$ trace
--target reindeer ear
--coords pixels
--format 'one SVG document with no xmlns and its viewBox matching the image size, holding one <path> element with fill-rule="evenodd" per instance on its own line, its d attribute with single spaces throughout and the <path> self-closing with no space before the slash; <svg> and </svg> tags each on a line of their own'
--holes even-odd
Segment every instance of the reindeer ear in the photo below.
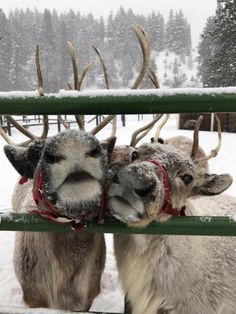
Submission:
<svg viewBox="0 0 236 314">
<path fill-rule="evenodd" d="M 107 152 L 108 158 L 110 161 L 111 155 L 115 146 L 116 140 L 118 138 L 114 137 L 110 137 L 105 140 L 101 142 L 101 145 L 106 152 Z"/>
<path fill-rule="evenodd" d="M 26 171 L 27 160 L 27 156 L 28 148 L 23 147 L 19 147 L 7 145 L 5 146 L 4 147 L 4 151 L 6 155 L 6 156 L 13 166 L 21 176 L 25 176 L 24 175 Z"/>
<path fill-rule="evenodd" d="M 215 174 L 205 174 L 204 178 L 199 183 L 193 190 L 194 194 L 212 195 L 216 195 L 221 193 L 228 189 L 232 183 L 233 179 L 232 178 L 229 174 L 223 174 L 219 175 Z"/>
<path fill-rule="evenodd" d="M 44 146 L 44 140 L 39 140 L 41 141 L 35 141 L 31 143 L 28 147 L 20 147 L 7 145 L 4 147 L 4 151 L 7 157 L 13 166 L 21 176 L 28 178 L 33 178 L 35 169 L 38 163 L 42 150 Z"/>
</svg>

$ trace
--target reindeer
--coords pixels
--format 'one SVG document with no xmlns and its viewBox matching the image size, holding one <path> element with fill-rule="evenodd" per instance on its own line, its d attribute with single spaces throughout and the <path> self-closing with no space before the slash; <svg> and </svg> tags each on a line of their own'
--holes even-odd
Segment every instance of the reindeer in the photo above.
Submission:
<svg viewBox="0 0 236 314">
<path fill-rule="evenodd" d="M 105 259 L 105 246 L 104 235 L 95 235 L 78 232 L 86 226 L 87 221 L 103 218 L 105 194 L 108 180 L 107 172 L 109 159 L 115 144 L 115 138 L 111 137 L 107 140 L 100 142 L 93 136 L 115 117 L 114 115 L 107 116 L 102 122 L 89 133 L 85 132 L 84 116 L 75 116 L 80 130 L 69 130 L 69 126 L 59 115 L 59 119 L 67 130 L 54 136 L 47 138 L 49 128 L 47 115 L 44 115 L 44 125 L 42 135 L 37 137 L 23 127 L 9 115 L 7 119 L 19 130 L 31 139 L 16 146 L 0 127 L 0 133 L 9 145 L 4 148 L 6 156 L 22 177 L 20 181 L 16 186 L 12 199 L 13 210 L 20 213 L 27 212 L 39 214 L 55 223 L 64 223 L 70 225 L 76 232 L 68 234 L 21 232 L 16 234 L 14 257 L 15 272 L 23 291 L 23 299 L 29 307 L 44 307 L 74 310 L 87 311 L 100 291 L 100 281 Z M 137 88 L 140 84 L 147 69 L 150 51 L 148 35 L 138 25 L 134 29 L 142 49 L 143 59 L 140 71 L 131 88 Z M 90 67 L 90 62 L 78 77 L 74 46 L 69 42 L 74 75 L 74 89 L 79 90 L 85 75 Z M 38 78 L 38 90 L 40 97 L 44 97 L 42 77 L 39 58 L 39 47 L 36 46 L 36 63 Z M 95 49 L 102 63 L 103 61 L 99 52 Z M 111 134 L 114 134 L 114 126 Z"/>
<path fill-rule="evenodd" d="M 236 243 L 234 238 L 217 237 L 145 235 L 118 235 L 114 236 L 114 249 L 120 277 L 127 300 L 125 313 L 146 314 L 168 314 L 223 313 L 232 314 L 236 312 L 235 294 L 236 290 L 236 249 Z M 152 221 L 165 221 L 173 216 L 190 215 L 214 214 L 214 208 L 207 208 L 212 204 L 217 204 L 212 201 L 213 197 L 205 196 L 207 199 L 199 212 L 189 196 L 194 195 L 198 199 L 199 195 L 218 195 L 230 186 L 232 179 L 229 175 L 209 175 L 200 180 L 197 175 L 198 167 L 216 154 L 214 153 L 198 158 L 198 144 L 195 136 L 193 143 L 193 148 L 190 154 L 171 145 L 164 145 L 157 142 L 142 145 L 131 153 L 132 158 L 122 158 L 122 151 L 114 151 L 114 157 L 111 162 L 111 182 L 109 190 L 110 206 L 114 216 L 132 227 L 144 227 Z M 235 209 L 236 201 L 231 198 L 220 212 L 221 215 L 231 214 Z M 222 204 L 226 198 L 222 198 Z M 126 150 L 125 155 L 129 155 Z M 221 199 L 217 196 L 217 200 Z"/>
<path fill-rule="evenodd" d="M 37 213 L 56 223 L 65 223 L 70 225 L 72 229 L 78 231 L 85 227 L 87 221 L 98 219 L 103 211 L 104 192 L 106 188 L 108 155 L 115 142 L 114 138 L 100 143 L 93 135 L 80 130 L 69 130 L 44 140 L 34 140 L 26 147 L 20 147 L 9 145 L 4 147 L 5 154 L 14 167 L 24 179 L 17 184 L 12 199 L 13 210 L 20 213 L 27 212 Z M 58 308 L 68 310 L 89 310 L 93 300 L 100 293 L 100 283 L 105 261 L 105 241 L 103 235 L 74 232 L 69 234 L 17 232 L 16 237 L 14 257 L 15 272 L 23 291 L 23 300 L 31 307 L 41 307 Z"/>
</svg>

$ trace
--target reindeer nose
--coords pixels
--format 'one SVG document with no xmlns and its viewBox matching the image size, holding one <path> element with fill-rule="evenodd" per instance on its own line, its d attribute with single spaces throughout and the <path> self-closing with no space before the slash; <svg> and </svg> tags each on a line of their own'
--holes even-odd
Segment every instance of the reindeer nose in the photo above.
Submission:
<svg viewBox="0 0 236 314">
<path fill-rule="evenodd" d="M 146 197 L 152 194 L 153 191 L 155 187 L 155 183 L 152 183 L 149 187 L 142 189 L 134 189 L 134 193 L 138 195 L 140 197 Z"/>
</svg>

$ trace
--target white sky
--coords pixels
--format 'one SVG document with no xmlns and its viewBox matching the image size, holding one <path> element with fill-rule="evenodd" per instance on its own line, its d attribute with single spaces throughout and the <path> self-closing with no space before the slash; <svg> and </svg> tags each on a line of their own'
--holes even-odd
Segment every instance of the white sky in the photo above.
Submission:
<svg viewBox="0 0 236 314">
<path fill-rule="evenodd" d="M 216 7 L 216 0 L 87 0 L 83 1 L 79 0 L 9 0 L 0 0 L 0 7 L 7 13 L 12 9 L 17 8 L 33 8 L 35 7 L 40 10 L 44 10 L 46 8 L 51 9 L 55 9 L 60 12 L 63 11 L 68 11 L 69 9 L 78 10 L 83 14 L 91 13 L 98 18 L 101 14 L 105 17 L 112 11 L 116 11 L 121 5 L 125 8 L 131 8 L 135 13 L 146 14 L 150 13 L 153 10 L 158 11 L 166 17 L 167 17 L 171 8 L 175 10 L 182 9 L 184 13 L 191 25 L 193 41 L 195 44 L 198 40 L 201 32 L 205 24 L 207 17 L 214 14 Z"/>
</svg>

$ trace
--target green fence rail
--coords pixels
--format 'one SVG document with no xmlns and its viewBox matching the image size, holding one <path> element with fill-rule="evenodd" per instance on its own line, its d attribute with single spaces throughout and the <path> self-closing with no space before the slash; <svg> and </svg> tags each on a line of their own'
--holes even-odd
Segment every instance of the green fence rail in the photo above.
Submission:
<svg viewBox="0 0 236 314">
<path fill-rule="evenodd" d="M 58 94 L 49 94 L 42 97 L 37 96 L 37 93 L 28 92 L 20 93 L 15 92 L 9 93 L 0 93 L 0 115 L 9 114 L 20 115 L 24 114 L 28 115 L 37 114 L 139 114 L 162 113 L 210 112 L 236 112 L 236 88 L 200 89 L 153 90 L 116 90 L 89 92 L 62 92 Z"/>
<path fill-rule="evenodd" d="M 110 218 L 106 219 L 105 224 L 99 224 L 95 222 L 90 222 L 82 232 L 97 233 L 108 233 L 131 234 L 148 234 L 181 235 L 223 236 L 236 236 L 236 221 L 228 217 L 174 217 L 165 222 L 155 222 L 144 228 L 134 228 L 128 227 L 124 224 Z M 67 233 L 73 232 L 69 226 L 54 224 L 36 215 L 27 214 L 5 213 L 0 213 L 0 230 L 9 231 L 25 231 L 44 232 Z"/>
</svg>

